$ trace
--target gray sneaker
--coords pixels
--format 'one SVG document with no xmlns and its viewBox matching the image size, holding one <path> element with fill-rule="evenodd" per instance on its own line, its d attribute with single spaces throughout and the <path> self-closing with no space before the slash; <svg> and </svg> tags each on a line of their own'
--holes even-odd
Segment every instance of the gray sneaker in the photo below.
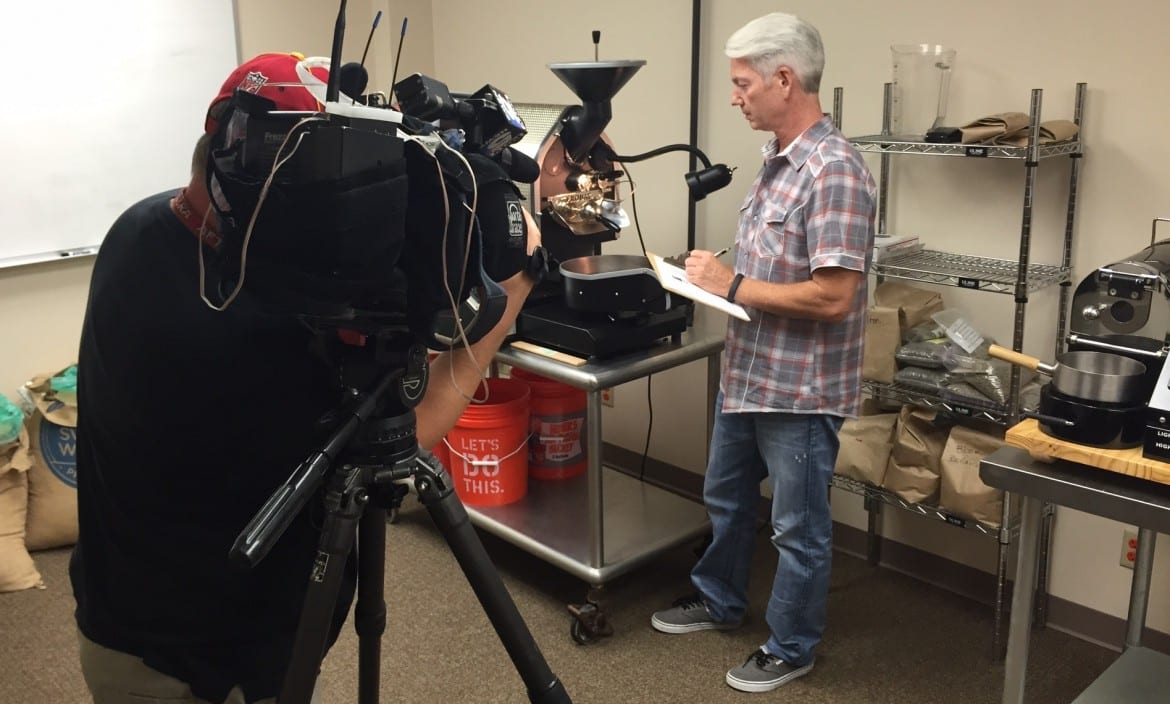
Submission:
<svg viewBox="0 0 1170 704">
<path fill-rule="evenodd" d="M 730 630 L 738 627 L 741 622 L 731 622 L 723 623 L 714 621 L 704 601 L 698 595 L 679 598 L 673 603 L 671 608 L 656 612 L 652 616 L 651 623 L 653 628 L 661 632 L 673 634 L 681 634 L 704 630 Z"/>
<path fill-rule="evenodd" d="M 744 664 L 728 671 L 726 677 L 726 683 L 732 688 L 746 692 L 764 692 L 773 690 L 813 670 L 814 660 L 803 666 L 792 666 L 778 657 L 767 654 L 763 649 L 759 649 L 749 656 Z"/>
</svg>

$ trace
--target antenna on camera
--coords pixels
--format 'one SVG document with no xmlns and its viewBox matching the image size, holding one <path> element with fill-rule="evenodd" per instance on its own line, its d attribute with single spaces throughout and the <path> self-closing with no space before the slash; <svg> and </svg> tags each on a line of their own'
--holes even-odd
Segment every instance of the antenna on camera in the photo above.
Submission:
<svg viewBox="0 0 1170 704">
<path fill-rule="evenodd" d="M 404 17 L 402 23 L 399 42 L 393 68 L 392 74 L 390 98 L 392 103 L 396 95 L 395 91 L 396 77 L 399 66 L 401 54 L 407 28 L 408 18 Z"/>
<path fill-rule="evenodd" d="M 378 10 L 373 21 L 361 59 L 360 63 L 363 67 L 371 44 L 374 33 L 380 21 L 382 15 L 382 11 Z"/>
<path fill-rule="evenodd" d="M 341 0 L 338 14 L 335 24 L 330 59 L 330 68 L 326 94 L 326 102 L 338 102 L 340 93 L 340 71 L 332 69 L 341 65 L 341 57 L 345 28 L 345 19 L 347 0 Z"/>
</svg>

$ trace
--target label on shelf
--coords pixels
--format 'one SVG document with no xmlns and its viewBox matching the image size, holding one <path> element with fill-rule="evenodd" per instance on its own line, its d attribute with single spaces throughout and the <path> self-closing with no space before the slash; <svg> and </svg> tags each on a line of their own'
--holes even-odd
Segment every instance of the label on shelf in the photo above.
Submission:
<svg viewBox="0 0 1170 704">
<path fill-rule="evenodd" d="M 960 527 L 966 527 L 967 522 L 965 519 L 949 514 L 943 514 L 945 522 Z"/>
</svg>

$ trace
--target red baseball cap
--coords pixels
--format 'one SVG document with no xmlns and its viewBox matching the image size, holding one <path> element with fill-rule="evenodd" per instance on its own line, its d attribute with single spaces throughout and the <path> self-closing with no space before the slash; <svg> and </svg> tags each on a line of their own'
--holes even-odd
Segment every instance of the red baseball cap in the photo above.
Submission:
<svg viewBox="0 0 1170 704">
<path fill-rule="evenodd" d="M 301 54 L 295 53 L 267 53 L 259 55 L 241 65 L 232 72 L 209 107 L 209 113 L 205 119 L 205 131 L 212 132 L 217 126 L 210 114 L 210 108 L 223 101 L 231 98 L 237 89 L 253 93 L 273 101 L 279 110 L 307 111 L 318 111 L 322 109 L 329 72 L 327 59 L 306 58 Z"/>
</svg>

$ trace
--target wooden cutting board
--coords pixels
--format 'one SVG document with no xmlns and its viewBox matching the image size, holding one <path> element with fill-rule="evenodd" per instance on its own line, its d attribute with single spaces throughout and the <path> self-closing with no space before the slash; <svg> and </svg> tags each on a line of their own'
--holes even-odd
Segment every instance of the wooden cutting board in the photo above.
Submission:
<svg viewBox="0 0 1170 704">
<path fill-rule="evenodd" d="M 1100 469 L 1136 477 L 1164 484 L 1170 484 L 1170 464 L 1164 462 L 1143 457 L 1141 447 L 1118 450 L 1096 448 L 1078 444 L 1050 436 L 1041 431 L 1036 419 L 1028 419 L 1008 429 L 1005 434 L 1006 443 L 1026 450 L 1035 458 L 1046 461 L 1057 458 L 1075 462 Z"/>
</svg>

